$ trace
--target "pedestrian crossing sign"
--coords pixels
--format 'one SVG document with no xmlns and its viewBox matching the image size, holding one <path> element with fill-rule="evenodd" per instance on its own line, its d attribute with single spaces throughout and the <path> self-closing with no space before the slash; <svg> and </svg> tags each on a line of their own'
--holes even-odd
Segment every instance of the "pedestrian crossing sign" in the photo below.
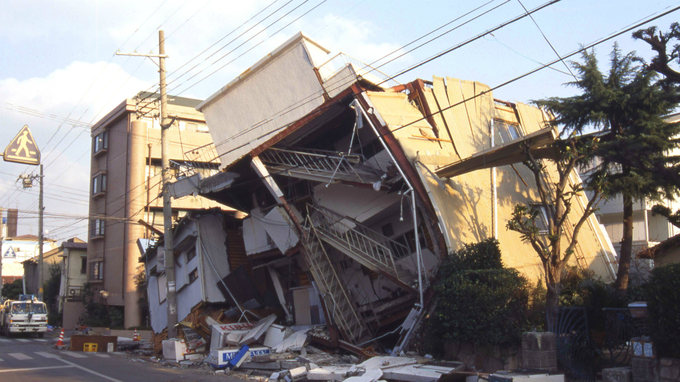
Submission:
<svg viewBox="0 0 680 382">
<path fill-rule="evenodd" d="M 40 164 L 40 152 L 28 126 L 24 125 L 23 127 L 6 148 L 3 155 L 4 161 L 35 165 Z"/>
</svg>

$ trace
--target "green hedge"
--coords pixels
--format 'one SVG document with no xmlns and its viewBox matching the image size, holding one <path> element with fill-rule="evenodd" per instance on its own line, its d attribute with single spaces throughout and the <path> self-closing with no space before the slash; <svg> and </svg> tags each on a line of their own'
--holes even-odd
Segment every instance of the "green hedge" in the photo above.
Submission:
<svg viewBox="0 0 680 382">
<path fill-rule="evenodd" d="M 509 345 L 521 342 L 521 334 L 529 301 L 528 282 L 513 269 L 492 269 L 484 270 L 462 271 L 452 275 L 435 286 L 436 295 L 440 296 L 436 310 L 430 318 L 431 327 L 438 337 L 448 341 L 471 343 L 482 345 Z"/>
<path fill-rule="evenodd" d="M 526 280 L 515 269 L 504 269 L 498 243 L 494 238 L 475 244 L 467 244 L 460 250 L 451 254 L 440 264 L 437 281 L 434 287 L 436 308 L 426 319 L 422 342 L 426 351 L 438 355 L 443 354 L 445 342 L 459 342 L 480 345 L 508 345 L 521 343 L 521 332 L 526 329 L 531 287 Z"/>
<path fill-rule="evenodd" d="M 650 317 L 650 325 L 652 341 L 656 345 L 659 356 L 676 357 L 680 357 L 680 264 L 673 264 L 656 268 L 651 272 L 651 276 L 644 288 Z"/>
</svg>

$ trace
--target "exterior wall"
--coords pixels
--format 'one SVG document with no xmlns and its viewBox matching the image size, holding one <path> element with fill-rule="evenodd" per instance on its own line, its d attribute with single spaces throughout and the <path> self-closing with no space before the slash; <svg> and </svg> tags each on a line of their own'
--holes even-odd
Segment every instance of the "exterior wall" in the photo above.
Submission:
<svg viewBox="0 0 680 382">
<path fill-rule="evenodd" d="M 108 133 L 108 144 L 105 150 L 94 152 L 94 143 L 91 165 L 91 177 L 106 173 L 106 191 L 99 194 L 93 194 L 91 183 L 90 216 L 102 216 L 105 226 L 104 235 L 94 234 L 95 220 L 90 221 L 87 257 L 88 261 L 88 280 L 96 289 L 109 291 L 108 305 L 125 307 L 125 327 L 140 326 L 140 314 L 135 279 L 141 265 L 138 261 L 140 254 L 136 244 L 137 239 L 146 237 L 151 233 L 137 221 L 142 219 L 162 230 L 162 197 L 158 197 L 161 190 L 161 146 L 157 104 L 146 105 L 147 101 L 127 99 L 98 122 L 92 129 L 92 138 L 103 132 Z M 199 101 L 175 97 L 168 104 L 168 112 L 178 118 L 169 130 L 171 154 L 170 159 L 179 162 L 187 161 L 208 162 L 216 158 L 215 152 L 209 147 L 212 142 L 201 114 L 193 108 Z M 173 211 L 183 211 L 220 205 L 198 197 L 189 196 L 178 200 L 173 200 Z M 94 267 L 103 262 L 102 277 L 94 279 Z M 144 108 L 145 115 L 141 119 L 137 109 Z M 185 212 L 172 212 L 180 216 Z M 146 213 L 148 204 L 151 214 Z M 199 149 L 196 153 L 190 151 Z"/>
<path fill-rule="evenodd" d="M 60 309 L 63 311 L 67 299 L 71 298 L 72 294 L 70 292 L 71 288 L 75 290 L 73 295 L 76 301 L 81 305 L 79 297 L 81 289 L 87 281 L 87 266 L 83 272 L 82 270 L 82 260 L 87 258 L 87 249 L 73 249 L 67 248 L 64 250 L 65 260 L 62 270 L 62 274 L 60 290 L 60 294 L 61 304 Z M 68 326 L 64 325 L 64 327 L 70 327 Z"/>
<path fill-rule="evenodd" d="M 437 167 L 454 162 L 490 147 L 491 139 L 489 132 L 492 118 L 516 118 L 524 136 L 544 127 L 544 117 L 538 109 L 518 103 L 516 116 L 505 115 L 496 108 L 490 93 L 471 102 L 449 109 L 450 113 L 438 118 L 439 137 L 446 140 L 445 119 L 455 141 L 451 142 L 413 138 L 422 135 L 437 136 L 420 111 L 408 102 L 407 95 L 400 93 L 367 92 L 368 99 L 390 130 L 420 120 L 407 127 L 393 132 L 394 136 L 420 177 L 438 216 L 439 226 L 443 228 L 446 243 L 449 251 L 457 250 L 467 243 L 477 242 L 495 236 L 499 240 L 505 265 L 516 268 L 534 282 L 543 277 L 543 269 L 539 257 L 528 244 L 523 242 L 518 233 L 507 230 L 505 226 L 516 204 L 538 202 L 533 177 L 523 165 L 497 167 L 496 184 L 492 183 L 492 169 L 479 170 L 449 179 L 439 179 L 432 173 Z M 579 245 L 571 263 L 592 270 L 605 279 L 612 279 L 614 275 L 612 251 L 599 224 L 592 218 L 583 228 L 579 237 Z M 447 87 L 435 77 L 434 89 L 426 88 L 427 102 L 431 110 L 435 111 L 448 106 L 449 99 L 452 103 L 488 89 L 484 84 L 447 78 Z M 575 203 L 569 220 L 574 224 L 583 208 L 584 203 Z M 547 176 L 554 176 L 555 172 L 548 165 Z M 493 187 L 497 189 L 497 201 L 493 197 Z M 573 173 L 574 181 L 578 181 L 577 175 Z M 444 105 L 441 99 L 447 99 Z"/>
<path fill-rule="evenodd" d="M 211 132 L 224 167 L 241 157 L 271 137 L 277 129 L 301 118 L 323 103 L 324 91 L 314 69 L 322 64 L 329 51 L 300 33 L 278 48 L 196 108 L 205 113 Z"/>
<path fill-rule="evenodd" d="M 216 286 L 219 280 L 227 276 L 230 271 L 227 255 L 226 240 L 227 238 L 221 213 L 192 214 L 191 218 L 184 218 L 175 230 L 174 242 L 178 251 L 175 260 L 175 271 L 177 290 L 176 295 L 179 321 L 187 316 L 195 305 L 201 302 L 224 302 L 225 298 Z M 166 280 L 164 276 L 149 273 L 158 265 L 156 253 L 152 250 L 146 265 L 148 284 L 147 289 L 152 328 L 157 334 L 167 326 L 167 306 L 165 298 Z M 192 280 L 191 273 L 196 272 L 197 278 Z M 190 259 L 188 253 L 195 254 Z"/>
</svg>

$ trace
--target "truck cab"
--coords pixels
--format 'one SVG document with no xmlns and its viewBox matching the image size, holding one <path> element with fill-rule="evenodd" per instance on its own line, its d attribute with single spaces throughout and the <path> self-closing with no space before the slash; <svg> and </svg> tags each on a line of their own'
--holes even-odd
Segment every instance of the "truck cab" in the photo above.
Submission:
<svg viewBox="0 0 680 382">
<path fill-rule="evenodd" d="M 21 296 L 19 300 L 8 300 L 2 306 L 0 314 L 0 328 L 3 334 L 8 337 L 16 333 L 37 333 L 38 337 L 42 338 L 47 330 L 47 313 L 46 304 L 37 300 L 33 296 L 27 297 Z"/>
</svg>

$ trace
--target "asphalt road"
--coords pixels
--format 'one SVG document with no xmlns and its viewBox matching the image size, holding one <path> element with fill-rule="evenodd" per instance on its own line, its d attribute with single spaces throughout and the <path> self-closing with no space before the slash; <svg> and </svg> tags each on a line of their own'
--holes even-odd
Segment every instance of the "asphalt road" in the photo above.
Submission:
<svg viewBox="0 0 680 382">
<path fill-rule="evenodd" d="M 34 382 L 41 381 L 51 381 L 124 382 L 133 381 L 156 382 L 165 382 L 176 381 L 189 382 L 193 381 L 198 382 L 224 381 L 233 382 L 242 380 L 221 375 L 205 374 L 197 370 L 168 368 L 155 364 L 143 362 L 136 362 L 122 355 L 103 353 L 88 353 L 53 349 L 57 338 L 48 338 L 40 339 L 32 335 L 20 335 L 9 338 L 0 337 L 0 381 Z"/>
</svg>

